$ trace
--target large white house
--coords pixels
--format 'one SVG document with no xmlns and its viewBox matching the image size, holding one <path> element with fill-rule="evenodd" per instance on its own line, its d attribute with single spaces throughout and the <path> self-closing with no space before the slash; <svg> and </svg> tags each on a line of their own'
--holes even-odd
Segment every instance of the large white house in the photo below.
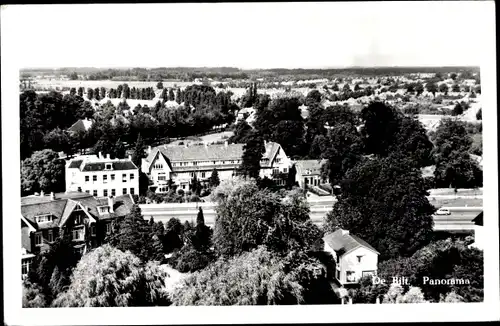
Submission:
<svg viewBox="0 0 500 326">
<path fill-rule="evenodd" d="M 328 234 L 323 238 L 324 242 L 324 250 L 332 254 L 336 262 L 336 266 L 335 277 L 342 285 L 357 284 L 362 277 L 367 276 L 373 276 L 377 274 L 377 268 L 379 252 L 363 240 L 356 236 L 351 234 L 347 230 L 339 229 L 334 232 Z"/>
<path fill-rule="evenodd" d="M 148 157 L 142 160 L 141 168 L 142 172 L 146 173 L 152 182 L 151 189 L 158 193 L 169 191 L 169 183 L 183 189 L 187 190 L 192 179 L 195 175 L 201 182 L 208 181 L 214 169 L 216 168 L 220 181 L 232 178 L 236 173 L 242 162 L 243 148 L 244 144 L 225 144 L 209 145 L 175 146 L 162 145 L 148 150 Z M 260 176 L 277 179 L 278 174 L 288 173 L 291 162 L 280 145 L 274 142 L 265 142 L 265 152 L 262 158 Z M 284 179 L 280 179 L 278 183 L 284 183 Z"/>
<path fill-rule="evenodd" d="M 126 159 L 111 159 L 109 154 L 105 157 L 99 152 L 99 156 L 93 155 L 85 155 L 77 157 L 67 161 L 65 170 L 66 192 L 73 191 L 85 192 L 94 196 L 104 197 L 131 194 L 139 194 L 139 169 L 132 161 L 130 157 Z"/>
</svg>

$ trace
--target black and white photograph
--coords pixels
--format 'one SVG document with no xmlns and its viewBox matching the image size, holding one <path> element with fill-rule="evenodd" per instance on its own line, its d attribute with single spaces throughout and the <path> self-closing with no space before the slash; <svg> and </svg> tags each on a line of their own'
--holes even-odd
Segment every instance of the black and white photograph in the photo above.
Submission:
<svg viewBox="0 0 500 326">
<path fill-rule="evenodd" d="M 494 1 L 424 2 L 214 3 L 23 5 L 2 5 L 1 12 L 4 298 L 5 324 L 16 325 L 165 324 L 436 321 L 499 321 L 497 126 L 495 10 Z"/>
</svg>

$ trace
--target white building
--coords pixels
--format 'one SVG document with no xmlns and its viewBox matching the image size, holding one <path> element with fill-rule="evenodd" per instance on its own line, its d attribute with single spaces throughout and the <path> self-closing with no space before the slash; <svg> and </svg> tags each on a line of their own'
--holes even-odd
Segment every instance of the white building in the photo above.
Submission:
<svg viewBox="0 0 500 326">
<path fill-rule="evenodd" d="M 109 154 L 105 157 L 99 153 L 99 156 L 93 155 L 86 155 L 77 157 L 67 161 L 65 170 L 66 188 L 66 192 L 73 191 L 85 192 L 94 196 L 104 197 L 131 194 L 139 194 L 139 169 L 132 161 L 130 155 L 128 159 L 111 159 Z"/>
<path fill-rule="evenodd" d="M 188 190 L 190 182 L 195 175 L 202 182 L 208 181 L 214 169 L 216 169 L 220 180 L 226 180 L 232 178 L 236 173 L 242 162 L 243 148 L 244 144 L 225 144 L 213 145 L 169 146 L 165 145 L 148 149 L 148 157 L 142 160 L 141 168 L 142 172 L 146 173 L 152 182 L 151 189 L 158 193 L 167 192 L 169 189 L 169 180 L 181 189 Z M 280 145 L 274 142 L 265 142 L 265 152 L 262 158 L 260 176 L 277 179 L 277 176 L 284 173 L 288 173 L 291 162 Z M 284 183 L 284 178 L 279 181 Z"/>
<path fill-rule="evenodd" d="M 296 180 L 301 188 L 306 188 L 306 186 L 319 186 L 320 184 L 329 183 L 328 179 L 322 177 L 321 170 L 322 167 L 326 162 L 325 158 L 320 160 L 299 160 L 295 161 L 296 171 Z"/>
<path fill-rule="evenodd" d="M 342 285 L 357 284 L 362 277 L 366 276 L 377 275 L 377 270 L 378 258 L 379 252 L 363 240 L 356 236 L 350 234 L 348 230 L 339 229 L 334 232 L 328 234 L 323 238 L 324 242 L 324 250 L 332 254 L 336 262 L 336 268 L 335 277 Z"/>
</svg>

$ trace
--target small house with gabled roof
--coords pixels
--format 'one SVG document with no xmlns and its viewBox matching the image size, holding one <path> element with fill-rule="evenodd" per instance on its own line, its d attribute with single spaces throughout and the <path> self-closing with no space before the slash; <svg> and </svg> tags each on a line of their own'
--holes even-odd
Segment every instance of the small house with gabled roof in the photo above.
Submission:
<svg viewBox="0 0 500 326">
<path fill-rule="evenodd" d="M 372 276 L 377 274 L 378 257 L 379 252 L 365 241 L 355 235 L 351 234 L 348 230 L 339 229 L 334 232 L 326 234 L 323 239 L 324 241 L 324 250 L 332 254 L 336 262 L 336 268 L 335 277 L 342 285 L 357 284 L 362 277 L 367 276 Z"/>
</svg>

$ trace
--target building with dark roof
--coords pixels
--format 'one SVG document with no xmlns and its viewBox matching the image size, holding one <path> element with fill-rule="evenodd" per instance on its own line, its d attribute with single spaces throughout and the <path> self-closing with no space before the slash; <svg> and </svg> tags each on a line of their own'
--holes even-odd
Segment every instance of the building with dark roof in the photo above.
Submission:
<svg viewBox="0 0 500 326">
<path fill-rule="evenodd" d="M 34 195 L 21 198 L 21 223 L 22 245 L 22 269 L 23 275 L 27 274 L 31 260 L 37 254 L 48 250 L 55 240 L 63 231 L 70 235 L 73 242 L 75 251 L 83 254 L 90 248 L 96 247 L 102 243 L 107 234 L 112 232 L 111 221 L 118 217 L 123 217 L 130 212 L 134 202 L 131 194 L 105 198 L 98 198 L 86 193 L 68 192 L 69 193 L 57 194 L 51 193 L 50 196 L 40 195 Z"/>
<path fill-rule="evenodd" d="M 105 157 L 99 153 L 99 156 L 93 155 L 85 155 L 76 157 L 66 162 L 65 179 L 66 177 L 66 191 L 72 191 L 83 192 L 95 196 L 100 196 L 104 197 L 130 194 L 134 195 L 139 193 L 139 169 L 132 161 L 130 156 L 126 159 L 111 159 L 109 154 Z"/>
<path fill-rule="evenodd" d="M 91 127 L 93 123 L 93 121 L 88 119 L 80 119 L 73 124 L 73 125 L 69 127 L 67 131 L 74 134 L 75 133 L 84 132 L 88 131 Z"/>
<path fill-rule="evenodd" d="M 332 254 L 336 262 L 336 270 L 335 277 L 342 285 L 357 284 L 362 277 L 367 276 L 376 275 L 377 271 L 378 258 L 379 252 L 365 241 L 358 237 L 349 233 L 347 230 L 339 229 L 324 236 L 324 250 Z"/>
<path fill-rule="evenodd" d="M 306 186 L 318 186 L 324 183 L 328 183 L 328 179 L 323 177 L 321 171 L 322 166 L 326 163 L 327 159 L 321 159 L 319 160 L 299 160 L 295 161 L 296 171 L 296 180 L 301 188 L 306 188 Z"/>
<path fill-rule="evenodd" d="M 152 182 L 151 189 L 157 192 L 165 192 L 169 190 L 169 183 L 178 186 L 182 189 L 189 189 L 189 185 L 195 174 L 199 181 L 207 182 L 215 168 L 216 169 L 220 180 L 230 179 L 235 175 L 242 162 L 243 150 L 244 144 L 229 144 L 226 142 L 223 144 L 208 145 L 176 146 L 169 146 L 165 145 L 148 149 L 148 156 L 142 160 L 141 168 L 142 172 L 146 173 Z M 274 142 L 265 142 L 265 152 L 261 161 L 261 169 L 260 173 L 261 177 L 266 177 L 278 179 L 277 176 L 288 173 L 290 165 L 290 160 L 280 145 Z M 284 184 L 284 178 L 280 179 Z"/>
</svg>

